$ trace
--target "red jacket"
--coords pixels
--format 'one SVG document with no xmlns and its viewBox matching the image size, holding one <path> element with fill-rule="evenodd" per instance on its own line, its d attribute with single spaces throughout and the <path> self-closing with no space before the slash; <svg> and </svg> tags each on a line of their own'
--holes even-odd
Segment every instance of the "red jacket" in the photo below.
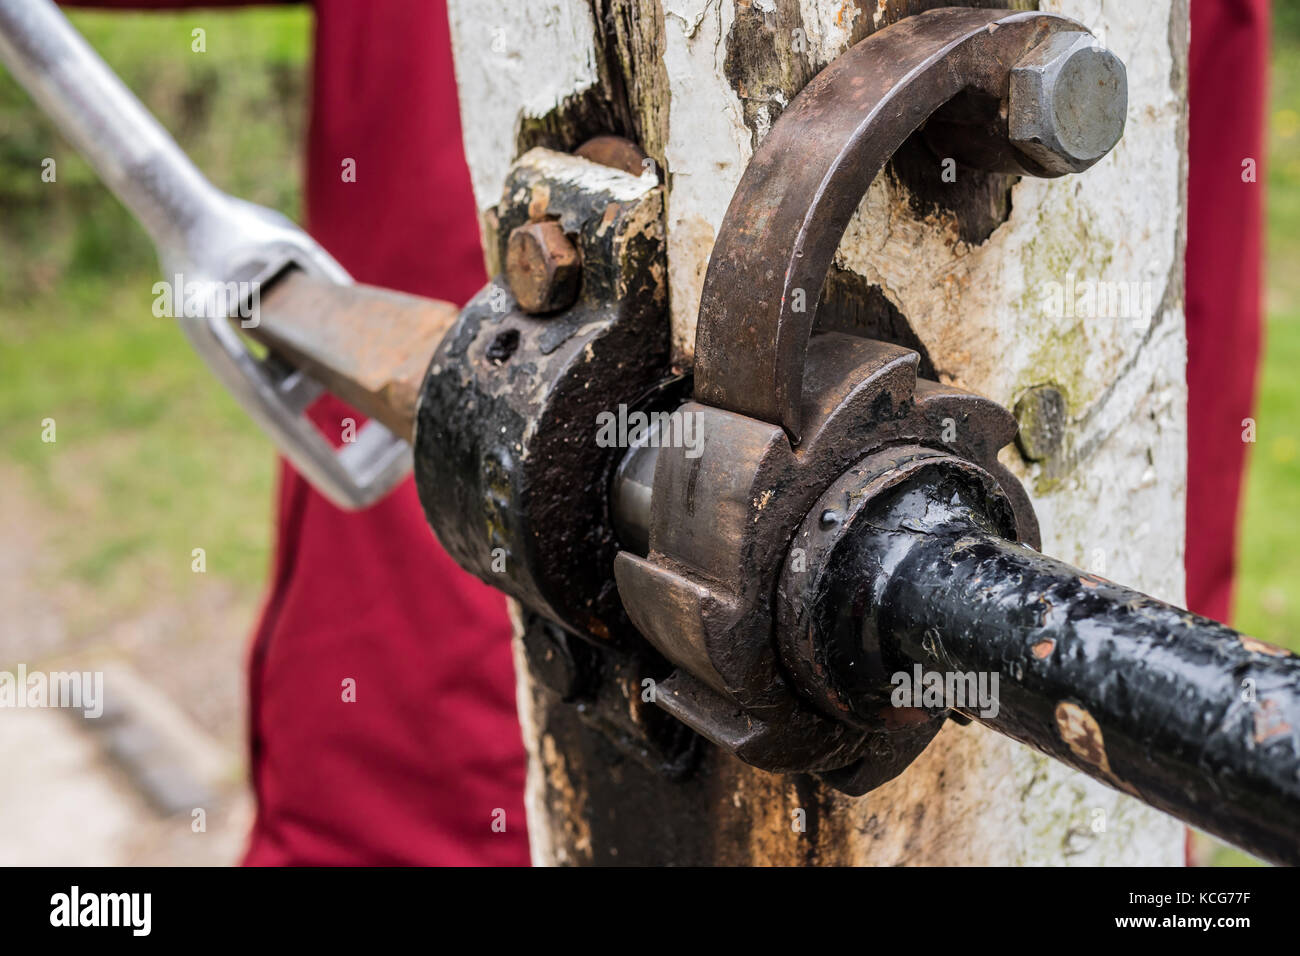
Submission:
<svg viewBox="0 0 1300 956">
<path fill-rule="evenodd" d="M 247 857 L 249 863 L 524 863 L 523 754 L 514 708 L 509 633 L 501 597 L 454 567 L 427 530 L 410 481 L 380 505 L 359 515 L 339 513 L 287 466 L 282 466 L 276 556 L 270 596 L 254 641 L 250 672 L 252 775 L 259 807 Z M 462 150 L 444 0 L 319 0 L 307 188 L 308 229 L 361 281 L 462 302 L 484 283 L 474 206 Z M 1192 6 L 1189 234 L 1186 301 L 1189 350 L 1188 600 L 1190 608 L 1223 619 L 1229 613 L 1236 511 L 1244 452 L 1240 420 L 1250 414 L 1259 341 L 1259 278 L 1262 184 L 1241 183 L 1241 158 L 1262 159 L 1268 0 L 1196 0 Z M 344 406 L 327 399 L 314 413 L 335 434 Z M 181 6 L 186 0 L 99 0 L 98 6 Z M 357 182 L 341 182 L 343 159 L 356 159 Z M 342 702 L 341 681 L 356 680 L 357 702 Z M 491 828 L 497 810 L 504 810 L 505 832 Z M 204 0 L 203 6 L 232 5 L 240 0 Z"/>
</svg>

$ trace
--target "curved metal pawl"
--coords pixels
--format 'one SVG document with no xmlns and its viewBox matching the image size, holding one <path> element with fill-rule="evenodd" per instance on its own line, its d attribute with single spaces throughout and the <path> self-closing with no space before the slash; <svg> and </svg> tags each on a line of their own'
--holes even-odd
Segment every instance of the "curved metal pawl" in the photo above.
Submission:
<svg viewBox="0 0 1300 956">
<path fill-rule="evenodd" d="M 805 356 L 822 286 L 843 233 L 873 179 L 904 141 L 938 110 L 963 91 L 973 92 L 970 102 L 1007 97 L 1012 66 L 1053 32 L 1087 32 L 1076 21 L 1045 14 L 947 7 L 908 18 L 863 40 L 815 77 L 780 116 L 750 162 L 727 210 L 710 260 L 702 294 L 696 341 L 696 400 L 780 425 L 798 442 Z M 1006 141 L 1007 125 L 1004 114 L 989 124 L 971 126 L 975 134 Z M 1021 164 L 1024 171 L 1043 175 L 1031 161 Z"/>
</svg>

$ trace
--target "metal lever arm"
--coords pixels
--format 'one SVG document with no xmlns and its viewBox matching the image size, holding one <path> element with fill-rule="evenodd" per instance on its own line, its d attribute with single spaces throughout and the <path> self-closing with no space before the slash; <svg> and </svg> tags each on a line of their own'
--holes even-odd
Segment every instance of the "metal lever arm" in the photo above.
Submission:
<svg viewBox="0 0 1300 956">
<path fill-rule="evenodd" d="M 271 283 L 290 266 L 333 285 L 350 285 L 351 277 L 323 248 L 279 213 L 231 197 L 212 185 L 178 147 L 165 130 L 76 31 L 51 0 L 0 0 L 0 58 L 150 234 L 165 275 L 205 289 L 252 288 Z M 292 463 L 323 493 L 341 507 L 364 507 L 386 494 L 410 469 L 410 447 L 378 422 L 367 423 L 355 442 L 338 453 L 304 415 L 305 406 L 322 390 L 319 383 L 283 363 L 256 360 L 230 324 L 230 309 L 208 305 L 197 314 L 177 314 L 182 328 L 204 361 Z M 210 303 L 230 300 L 229 296 L 212 294 L 196 297 Z"/>
</svg>

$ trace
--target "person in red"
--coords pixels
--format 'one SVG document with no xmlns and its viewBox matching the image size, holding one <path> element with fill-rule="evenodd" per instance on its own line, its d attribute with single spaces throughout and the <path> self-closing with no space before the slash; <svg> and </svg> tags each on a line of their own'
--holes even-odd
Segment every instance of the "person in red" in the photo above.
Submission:
<svg viewBox="0 0 1300 956">
<path fill-rule="evenodd" d="M 1270 31 L 1269 0 L 1195 0 L 1191 5 L 1191 39 L 1189 55 L 1189 129 L 1188 234 L 1186 254 L 1186 311 L 1189 451 L 1186 523 L 1186 591 L 1189 610 L 1223 621 L 1230 620 L 1236 553 L 1235 542 L 1247 444 L 1243 439 L 1244 420 L 1252 415 L 1261 338 L 1261 260 L 1263 235 L 1265 128 Z"/>
<path fill-rule="evenodd" d="M 340 512 L 282 463 L 273 581 L 253 644 L 250 669 L 251 771 L 258 809 L 245 860 L 248 864 L 524 864 L 528 856 L 522 800 L 524 757 L 514 705 L 510 634 L 502 598 L 455 567 L 427 530 L 410 480 L 376 507 L 354 515 Z M 462 146 L 445 0 L 316 0 L 316 36 L 306 198 L 308 229 L 359 281 L 460 303 L 485 283 L 474 206 Z M 1240 420 L 1250 414 L 1259 346 L 1259 281 L 1262 184 L 1242 182 L 1242 159 L 1261 161 L 1268 27 L 1267 0 L 1194 0 L 1190 65 L 1190 170 L 1186 298 L 1189 350 L 1188 607 L 1224 620 L 1229 612 L 1237 506 L 1244 456 Z M 327 398 L 312 413 L 329 434 L 352 411 Z M 77 6 L 178 7 L 187 0 L 77 0 Z M 344 702 L 341 685 L 355 680 L 355 703 Z M 354 160 L 356 182 L 343 181 L 342 164 Z M 243 0 L 203 0 L 195 6 L 233 6 Z"/>
</svg>

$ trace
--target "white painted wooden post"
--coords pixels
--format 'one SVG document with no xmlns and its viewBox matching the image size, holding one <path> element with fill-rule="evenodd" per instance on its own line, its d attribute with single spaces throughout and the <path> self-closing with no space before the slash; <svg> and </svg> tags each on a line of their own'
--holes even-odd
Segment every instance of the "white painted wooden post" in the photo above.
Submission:
<svg viewBox="0 0 1300 956">
<path fill-rule="evenodd" d="M 1128 131 L 1117 149 L 1088 173 L 1052 181 L 1025 179 L 1013 187 L 1010 217 L 979 245 L 963 242 L 943 213 L 917 218 L 898 182 L 878 176 L 841 245 L 836 264 L 869 279 L 910 320 L 943 378 L 1011 406 L 1033 385 L 1054 384 L 1068 401 L 1068 448 L 1052 469 L 1026 465 L 1011 447 L 1003 456 L 1033 495 L 1047 552 L 1175 603 L 1182 601 L 1186 412 L 1182 262 L 1184 235 L 1187 10 L 1185 0 L 1045 0 L 1040 9 L 1080 19 L 1126 62 L 1129 79 Z M 467 150 L 479 208 L 496 205 L 506 169 L 539 121 L 605 92 L 612 56 L 624 65 L 634 134 L 666 173 L 672 336 L 680 358 L 690 358 L 702 278 L 716 229 L 757 140 L 800 86 L 857 38 L 899 17 L 902 2 L 822 0 L 449 0 Z M 860 799 L 820 793 L 822 862 L 1027 864 L 1179 864 L 1184 830 L 1178 822 L 978 726 L 949 726 L 902 777 Z M 754 826 L 726 858 L 760 862 L 793 858 L 783 836 L 798 798 L 792 779 L 766 775 L 730 762 L 715 769 L 714 797 L 752 816 Z M 530 818 L 536 863 L 581 862 L 594 854 L 578 827 L 562 833 L 542 783 L 566 775 L 563 756 L 537 729 L 538 699 L 521 673 L 521 709 L 530 755 Z M 736 28 L 740 16 L 762 17 L 775 51 L 770 87 L 738 89 L 733 80 Z"/>
</svg>

